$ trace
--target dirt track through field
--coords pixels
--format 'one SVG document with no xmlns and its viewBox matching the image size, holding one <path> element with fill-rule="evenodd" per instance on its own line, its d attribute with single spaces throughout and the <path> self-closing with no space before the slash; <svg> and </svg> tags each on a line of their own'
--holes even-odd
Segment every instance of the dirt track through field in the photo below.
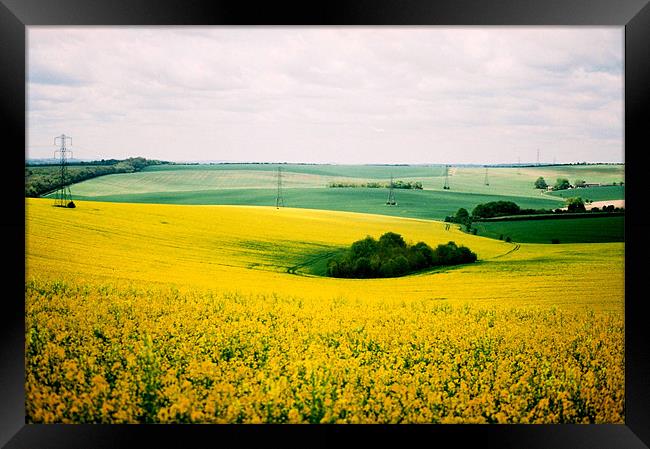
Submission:
<svg viewBox="0 0 650 449">
<path fill-rule="evenodd" d="M 510 250 L 503 254 L 492 257 L 491 259 L 494 259 L 506 256 L 520 249 L 521 245 L 517 243 L 514 243 L 514 247 Z"/>
</svg>

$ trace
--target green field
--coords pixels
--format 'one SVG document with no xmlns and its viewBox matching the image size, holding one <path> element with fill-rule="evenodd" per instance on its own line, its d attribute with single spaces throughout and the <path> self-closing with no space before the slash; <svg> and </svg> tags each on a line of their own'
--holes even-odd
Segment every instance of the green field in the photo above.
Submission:
<svg viewBox="0 0 650 449">
<path fill-rule="evenodd" d="M 456 212 L 460 206 L 470 210 L 480 203 L 499 200 L 514 201 L 523 208 L 555 208 L 563 206 L 563 198 L 547 194 L 533 188 L 533 182 L 539 176 L 544 176 L 550 182 L 557 177 L 580 178 L 592 182 L 621 182 L 624 178 L 624 165 L 583 166 L 488 167 L 489 185 L 485 185 L 485 167 L 451 167 L 449 173 L 450 190 L 444 190 L 444 167 L 421 165 L 328 165 L 282 164 L 282 182 L 285 206 L 304 208 L 359 212 L 418 218 L 441 219 Z M 146 167 L 142 172 L 102 176 L 73 185 L 71 189 L 74 199 L 86 200 L 143 203 L 250 205 L 275 205 L 278 164 L 203 164 L 199 165 L 163 165 Z M 353 182 L 386 181 L 392 177 L 397 180 L 422 182 L 424 191 L 396 190 L 397 207 L 385 206 L 388 190 L 361 188 L 327 188 L 329 182 L 340 181 Z M 624 198 L 623 187 L 616 189 L 607 189 L 607 199 Z"/>
<path fill-rule="evenodd" d="M 477 235 L 498 239 L 510 237 L 514 242 L 529 243 L 551 243 L 551 239 L 558 239 L 560 243 L 585 243 L 624 242 L 624 216 L 614 216 L 612 217 L 596 217 L 569 219 L 556 219 L 534 220 L 476 222 L 471 225 L 477 229 Z"/>
<path fill-rule="evenodd" d="M 90 197 L 128 193 L 143 193 L 193 191 L 251 188 L 275 189 L 277 165 L 269 164 L 220 164 L 216 165 L 171 165 L 151 166 L 138 173 L 119 174 L 93 179 L 75 185 L 75 191 L 79 196 Z M 558 177 L 585 178 L 590 182 L 618 182 L 624 179 L 623 165 L 602 166 L 573 166 L 506 168 L 488 168 L 489 185 L 485 185 L 485 169 L 481 167 L 451 167 L 449 179 L 451 190 L 455 192 L 514 196 L 539 197 L 541 192 L 533 188 L 534 179 L 543 175 L 549 182 Z M 375 181 L 388 181 L 392 175 L 396 179 L 422 182 L 424 189 L 441 191 L 444 184 L 444 169 L 440 166 L 416 166 L 314 165 L 282 164 L 282 180 L 284 188 L 326 188 L 329 182 L 338 181 L 360 182 Z"/>
<path fill-rule="evenodd" d="M 559 177 L 567 178 L 572 182 L 579 178 L 589 182 L 610 183 L 624 181 L 624 166 L 617 164 L 609 165 L 535 166 L 518 168 L 508 167 L 488 167 L 489 184 L 503 188 L 503 181 L 514 182 L 526 186 L 527 190 L 532 190 L 532 184 L 538 176 L 543 176 L 551 185 Z M 317 164 L 281 164 L 283 172 L 337 178 L 356 178 L 370 180 L 388 180 L 391 175 L 397 178 L 430 178 L 441 182 L 435 182 L 430 188 L 443 188 L 444 166 L 440 165 L 339 165 Z M 147 167 L 144 171 L 149 173 L 158 172 L 191 171 L 211 172 L 248 171 L 276 172 L 278 164 L 261 164 L 163 165 Z M 450 171 L 450 179 L 452 186 L 457 182 L 459 188 L 469 185 L 484 185 L 485 169 L 479 166 L 451 166 Z"/>
<path fill-rule="evenodd" d="M 617 185 L 618 186 L 604 186 L 573 189 L 554 191 L 549 194 L 561 198 L 579 197 L 584 200 L 599 201 L 624 199 L 625 195 L 625 187 Z"/>
<path fill-rule="evenodd" d="M 478 204 L 491 201 L 504 200 L 516 201 L 522 208 L 555 208 L 562 205 L 562 201 L 543 197 L 532 198 L 462 193 L 450 191 L 446 192 L 409 190 L 396 191 L 397 206 L 386 206 L 387 189 L 357 188 L 352 189 L 340 188 L 332 189 L 294 188 L 284 190 L 284 206 L 289 207 L 357 212 L 406 217 L 432 219 L 441 219 L 456 212 L 458 208 L 463 207 L 470 210 Z M 248 205 L 275 206 L 276 192 L 270 189 L 235 189 L 118 194 L 99 196 L 81 196 L 73 186 L 72 192 L 75 200 L 83 200 L 140 203 L 210 205 Z"/>
</svg>

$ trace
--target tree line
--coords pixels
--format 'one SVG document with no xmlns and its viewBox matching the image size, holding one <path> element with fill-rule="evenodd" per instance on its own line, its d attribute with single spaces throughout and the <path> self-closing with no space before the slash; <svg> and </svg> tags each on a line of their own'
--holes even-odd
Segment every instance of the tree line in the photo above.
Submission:
<svg viewBox="0 0 650 449">
<path fill-rule="evenodd" d="M 611 205 L 604 206 L 600 209 L 596 207 L 588 211 L 582 198 L 578 197 L 567 198 L 565 202 L 567 206 L 566 210 L 560 208 L 552 209 L 529 209 L 523 208 L 511 201 L 497 201 L 479 204 L 475 206 L 471 213 L 465 208 L 459 208 L 455 215 L 445 217 L 445 222 L 457 223 L 465 226 L 468 232 L 472 232 L 472 222 L 486 219 L 509 216 L 528 215 L 556 214 L 590 212 L 620 212 L 625 209 L 615 207 Z M 472 233 L 476 234 L 475 227 Z"/>
<path fill-rule="evenodd" d="M 100 176 L 119 173 L 131 173 L 140 171 L 148 166 L 155 165 L 169 164 L 169 162 L 156 160 L 151 160 L 141 157 L 136 157 L 123 160 L 114 159 L 70 164 L 67 168 L 67 184 L 72 184 Z M 39 164 L 25 166 L 25 197 L 39 197 L 56 190 L 62 187 L 60 172 L 60 166 L 56 164 Z"/>
<path fill-rule="evenodd" d="M 334 188 L 389 188 L 391 184 L 390 182 L 371 182 L 361 183 L 337 181 L 338 182 L 330 182 L 327 187 Z M 421 181 L 406 181 L 398 180 L 393 182 L 393 188 L 398 189 L 416 189 L 421 190 L 423 189 Z"/>
<path fill-rule="evenodd" d="M 557 178 L 555 183 L 553 186 L 553 190 L 565 190 L 571 188 L 583 188 L 587 186 L 587 182 L 583 179 L 576 179 L 572 185 L 569 180 L 570 179 L 560 177 L 562 178 Z M 549 186 L 545 180 L 542 176 L 539 176 L 534 183 L 535 189 L 547 189 Z M 618 185 L 624 186 L 624 182 L 613 182 L 611 185 L 615 186 Z"/>
</svg>

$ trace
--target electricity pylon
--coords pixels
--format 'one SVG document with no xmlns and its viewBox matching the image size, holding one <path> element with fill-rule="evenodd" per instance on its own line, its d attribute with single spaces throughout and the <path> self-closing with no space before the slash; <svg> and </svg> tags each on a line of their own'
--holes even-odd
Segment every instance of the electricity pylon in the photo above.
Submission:
<svg viewBox="0 0 650 449">
<path fill-rule="evenodd" d="M 69 184 L 69 179 L 67 171 L 67 161 L 68 157 L 72 157 L 72 151 L 66 147 L 66 141 L 70 141 L 71 146 L 71 137 L 63 134 L 54 138 L 54 145 L 57 145 L 57 140 L 60 140 L 60 148 L 54 152 L 54 157 L 57 158 L 57 152 L 59 155 L 59 186 L 55 193 L 55 206 L 60 207 L 74 208 L 75 204 L 72 200 Z"/>
</svg>

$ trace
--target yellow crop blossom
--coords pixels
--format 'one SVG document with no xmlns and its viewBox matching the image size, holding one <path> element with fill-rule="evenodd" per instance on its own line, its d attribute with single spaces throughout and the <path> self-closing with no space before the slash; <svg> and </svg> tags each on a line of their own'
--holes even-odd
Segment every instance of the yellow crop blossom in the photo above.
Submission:
<svg viewBox="0 0 650 449">
<path fill-rule="evenodd" d="M 524 245 L 512 252 L 513 245 L 446 230 L 441 223 L 335 212 L 245 207 L 194 207 L 80 202 L 75 210 L 59 210 L 43 200 L 27 201 L 26 254 L 26 405 L 28 422 L 130 423 L 145 422 L 256 423 L 624 423 L 623 244 Z M 376 236 L 389 229 L 413 240 L 434 244 L 454 240 L 479 253 L 479 264 L 394 279 L 330 279 L 299 272 L 307 253 L 336 249 L 368 234 Z M 52 245 L 51 228 L 64 230 L 66 245 Z M 566 286 L 571 284 L 572 296 L 567 298 Z"/>
<path fill-rule="evenodd" d="M 247 307 L 241 307 L 234 296 L 195 292 L 177 295 L 175 301 L 163 301 L 155 310 L 149 307 L 152 288 L 116 290 L 110 302 L 102 300 L 102 286 L 64 284 L 64 294 L 52 298 L 42 293 L 53 289 L 51 281 L 30 281 L 26 287 L 28 333 L 32 333 L 27 345 L 27 405 L 29 422 L 297 422 L 326 423 L 487 422 L 495 423 L 620 422 L 624 421 L 623 316 L 609 312 L 592 313 L 578 308 L 560 312 L 540 306 L 526 308 L 468 308 L 463 305 L 440 308 L 426 302 L 414 302 L 406 309 L 392 301 L 372 300 L 339 303 L 333 312 L 328 301 L 307 301 L 300 305 L 298 298 L 269 302 L 268 296 L 246 297 Z M 51 342 L 56 339 L 51 327 L 72 336 L 63 356 Z M 399 313 L 401 326 L 384 326 Z M 169 290 L 154 291 L 158 298 L 170 294 Z M 201 307 L 203 315 L 186 312 Z M 200 331 L 216 325 L 218 332 Z M 185 342 L 196 341 L 190 349 Z"/>
</svg>

